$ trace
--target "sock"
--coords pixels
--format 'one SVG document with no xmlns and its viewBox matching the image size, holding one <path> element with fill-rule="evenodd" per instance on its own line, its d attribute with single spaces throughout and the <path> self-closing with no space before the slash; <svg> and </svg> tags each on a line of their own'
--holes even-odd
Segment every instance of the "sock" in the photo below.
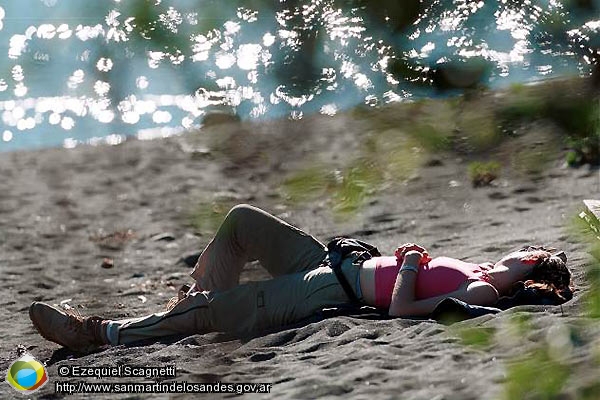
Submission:
<svg viewBox="0 0 600 400">
<path fill-rule="evenodd" d="M 115 321 L 108 321 L 106 329 L 106 334 L 109 344 L 113 345 L 118 345 L 119 343 L 119 324 Z"/>
</svg>

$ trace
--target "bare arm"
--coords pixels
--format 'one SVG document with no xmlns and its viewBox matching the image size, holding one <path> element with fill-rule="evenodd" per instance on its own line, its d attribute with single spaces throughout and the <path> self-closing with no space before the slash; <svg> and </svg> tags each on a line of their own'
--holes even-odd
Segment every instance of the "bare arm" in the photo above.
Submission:
<svg viewBox="0 0 600 400">
<path fill-rule="evenodd" d="M 417 273 L 411 270 L 401 270 L 396 280 L 389 311 L 390 316 L 404 317 L 409 316 L 427 316 L 433 311 L 439 302 L 448 297 L 453 297 L 471 304 L 484 306 L 488 305 L 492 305 L 498 300 L 498 293 L 494 287 L 487 283 L 479 281 L 475 281 L 463 286 L 456 290 L 447 294 L 420 300 L 415 300 L 415 290 Z M 418 266 L 421 257 L 421 253 L 417 251 L 409 251 L 405 256 L 402 266 Z"/>
</svg>

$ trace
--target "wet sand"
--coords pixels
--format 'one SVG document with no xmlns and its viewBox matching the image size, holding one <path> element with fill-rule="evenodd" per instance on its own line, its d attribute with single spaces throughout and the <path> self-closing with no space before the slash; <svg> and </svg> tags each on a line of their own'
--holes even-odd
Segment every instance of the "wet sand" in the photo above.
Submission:
<svg viewBox="0 0 600 400">
<path fill-rule="evenodd" d="M 86 147 L 1 154 L 0 163 L 0 267 L 2 275 L 0 370 L 5 371 L 16 356 L 17 345 L 24 345 L 33 356 L 47 362 L 50 381 L 35 397 L 61 398 L 53 393 L 59 366 L 97 366 L 121 363 L 143 366 L 176 365 L 178 382 L 272 382 L 271 393 L 260 398 L 300 398 L 333 397 L 427 399 L 496 399 L 505 395 L 508 365 L 527 351 L 543 346 L 565 327 L 576 334 L 572 344 L 560 347 L 560 361 L 572 371 L 563 390 L 565 398 L 577 398 L 597 380 L 600 369 L 600 328 L 584 318 L 582 295 L 587 287 L 584 277 L 586 259 L 585 246 L 572 239 L 564 229 L 586 198 L 598 198 L 600 191 L 599 171 L 585 166 L 576 169 L 564 167 L 565 149 L 559 145 L 542 174 L 534 179 L 512 170 L 509 164 L 493 187 L 473 188 L 466 173 L 468 158 L 454 154 L 438 155 L 407 181 L 388 184 L 355 215 L 342 221 L 331 213 L 329 203 L 320 199 L 292 207 L 283 200 L 278 189 L 283 178 L 310 159 L 342 160 L 369 131 L 371 122 L 351 112 L 332 117 L 310 117 L 297 122 L 233 123 L 211 127 L 212 137 L 227 137 L 225 146 L 202 138 L 205 132 L 150 142 L 131 140 L 115 147 Z M 162 310 L 181 284 L 190 282 L 182 257 L 199 252 L 210 241 L 210 232 L 199 233 L 189 223 L 189 213 L 197 202 L 216 197 L 232 202 L 251 203 L 269 211 L 324 240 L 339 234 L 352 235 L 376 244 L 383 253 L 391 254 L 398 244 L 409 241 L 424 244 L 432 255 L 448 255 L 475 262 L 495 261 L 508 251 L 529 243 L 545 244 L 566 250 L 578 289 L 573 300 L 561 307 L 526 306 L 448 327 L 431 321 L 342 316 L 295 326 L 253 338 L 236 338 L 217 333 L 178 338 L 142 346 L 120 346 L 87 355 L 76 355 L 37 335 L 26 313 L 31 301 L 65 302 L 87 315 L 96 314 L 115 319 L 136 316 Z M 508 141 L 496 150 L 508 158 L 514 149 L 532 144 L 525 139 L 548 133 L 543 126 L 531 125 L 528 134 Z M 487 345 L 478 347 L 461 342 L 459 330 L 472 327 L 495 333 Z M 269 278 L 257 265 L 248 265 L 243 281 Z M 510 323 L 518 315 L 526 315 L 531 328 L 518 334 Z M 1 398 L 22 398 L 5 383 L 0 386 Z M 91 398 L 137 398 L 142 395 L 87 395 Z M 111 268 L 102 267 L 105 257 L 114 260 Z M 124 379 L 105 379 L 101 382 L 118 382 Z M 170 397 L 197 398 L 191 394 Z M 383 112 L 394 113 L 394 105 Z"/>
</svg>

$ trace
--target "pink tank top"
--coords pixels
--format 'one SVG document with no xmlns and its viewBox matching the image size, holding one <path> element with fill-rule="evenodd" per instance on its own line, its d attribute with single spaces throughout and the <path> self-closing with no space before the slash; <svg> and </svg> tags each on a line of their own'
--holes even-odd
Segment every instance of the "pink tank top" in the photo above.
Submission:
<svg viewBox="0 0 600 400">
<path fill-rule="evenodd" d="M 469 280 L 481 280 L 489 283 L 489 275 L 477 264 L 464 262 L 460 260 L 447 257 L 436 257 L 426 264 L 419 267 L 416 283 L 415 294 L 417 300 L 443 295 L 458 289 L 463 283 Z M 393 291 L 400 266 L 395 257 L 375 257 L 375 295 L 377 307 L 389 308 Z"/>
</svg>

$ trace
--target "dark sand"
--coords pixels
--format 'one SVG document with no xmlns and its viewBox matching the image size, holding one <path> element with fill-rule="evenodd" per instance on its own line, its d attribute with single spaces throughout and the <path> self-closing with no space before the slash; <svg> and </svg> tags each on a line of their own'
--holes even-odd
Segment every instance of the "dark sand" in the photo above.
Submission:
<svg viewBox="0 0 600 400">
<path fill-rule="evenodd" d="M 585 291 L 585 246 L 568 237 L 565 227 L 581 207 L 581 200 L 600 196 L 600 182 L 598 169 L 564 167 L 564 148 L 559 146 L 540 178 L 533 180 L 506 167 L 496 186 L 473 189 L 466 174 L 467 160 L 454 154 L 437 157 L 441 163 L 421 168 L 409 182 L 395 182 L 370 199 L 355 217 L 342 222 L 334 218 L 325 199 L 293 207 L 286 205 L 276 190 L 283 177 L 306 161 L 336 159 L 339 149 L 349 148 L 370 129 L 369 122 L 351 112 L 334 117 L 310 117 L 298 122 L 279 121 L 262 124 L 220 125 L 210 131 L 228 135 L 226 158 L 200 147 L 211 145 L 192 135 L 149 142 L 131 140 L 115 147 L 86 147 L 1 154 L 0 161 L 0 264 L 2 275 L 0 370 L 4 372 L 15 357 L 19 343 L 38 359 L 48 362 L 49 384 L 33 397 L 56 398 L 54 387 L 60 365 L 96 366 L 123 363 L 145 366 L 175 364 L 179 382 L 273 382 L 270 398 L 301 398 L 332 397 L 426 399 L 497 399 L 505 395 L 507 365 L 528 350 L 549 346 L 572 372 L 562 392 L 566 398 L 577 398 L 600 377 L 600 330 L 597 323 L 590 323 L 583 317 L 582 296 Z M 179 285 L 188 282 L 189 267 L 177 260 L 187 254 L 200 251 L 210 238 L 209 233 L 198 235 L 189 224 L 188 211 L 200 200 L 214 197 L 257 205 L 280 216 L 325 241 L 338 233 L 356 236 L 377 244 L 381 251 L 390 254 L 398 244 L 409 241 L 424 244 L 432 255 L 454 256 L 477 262 L 499 259 L 504 253 L 528 243 L 542 243 L 566 250 L 578 289 L 572 302 L 560 307 L 527 306 L 447 327 L 436 322 L 399 319 L 379 321 L 367 318 L 337 317 L 253 338 L 237 339 L 216 332 L 142 346 L 118 347 L 83 356 L 71 353 L 37 335 L 26 313 L 32 301 L 60 302 L 65 300 L 86 315 L 97 314 L 112 318 L 132 317 L 162 310 Z M 512 151 L 545 139 L 546 126 L 529 124 L 526 135 L 499 146 L 496 153 L 508 160 Z M 463 344 L 456 333 L 460 326 L 497 329 L 487 348 Z M 531 329 L 521 334 L 509 322 L 516 312 L 530 316 Z M 566 329 L 576 329 L 578 339 L 558 345 L 551 340 Z M 113 232 L 132 230 L 133 236 L 124 241 L 96 240 Z M 256 280 L 268 277 L 259 267 L 250 265 L 242 280 Z M 0 386 L 0 398 L 22 398 L 5 383 Z M 102 398 L 145 398 L 149 395 L 106 395 Z M 114 259 L 114 268 L 100 267 L 105 256 Z M 162 395 L 154 398 L 178 397 L 195 398 L 199 395 Z M 168 237 L 158 241 L 155 235 L 166 233 Z M 394 106 L 381 111 L 394 115 Z"/>
</svg>

